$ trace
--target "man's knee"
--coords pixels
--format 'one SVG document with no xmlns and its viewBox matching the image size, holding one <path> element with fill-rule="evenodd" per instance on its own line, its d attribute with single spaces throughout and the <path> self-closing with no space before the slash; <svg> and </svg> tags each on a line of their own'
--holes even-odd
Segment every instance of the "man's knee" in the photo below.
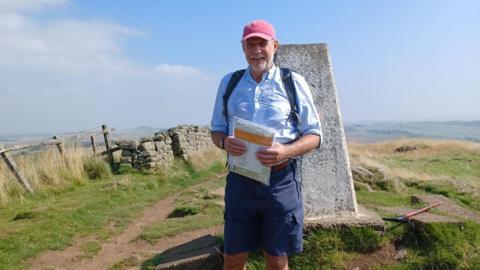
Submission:
<svg viewBox="0 0 480 270">
<path fill-rule="evenodd" d="M 274 256 L 269 254 L 265 251 L 264 250 L 264 255 L 266 259 L 267 269 L 268 270 L 288 270 L 288 257 L 287 255 L 281 256 Z"/>
<path fill-rule="evenodd" d="M 245 269 L 246 261 L 248 256 L 248 252 L 244 252 L 242 253 L 236 254 L 234 255 L 224 254 L 224 269 L 227 270 L 241 270 Z"/>
</svg>

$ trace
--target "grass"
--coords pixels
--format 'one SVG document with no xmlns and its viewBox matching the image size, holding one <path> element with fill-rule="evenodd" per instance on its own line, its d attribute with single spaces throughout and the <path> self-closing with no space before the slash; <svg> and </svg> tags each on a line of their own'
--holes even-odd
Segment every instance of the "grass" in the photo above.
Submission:
<svg viewBox="0 0 480 270">
<path fill-rule="evenodd" d="M 176 199 L 175 204 L 175 208 L 169 216 L 170 218 L 153 224 L 143 231 L 139 238 L 154 244 L 164 237 L 173 236 L 184 232 L 191 231 L 223 224 L 223 207 L 218 204 L 220 198 L 218 195 L 212 194 L 205 188 L 197 188 L 199 189 L 188 190 L 180 194 Z M 154 269 L 160 262 L 164 258 L 163 254 L 159 254 L 147 260 L 142 265 L 141 269 Z M 223 176 L 222 178 L 215 181 L 210 182 L 208 186 L 214 188 L 225 183 Z"/>
<path fill-rule="evenodd" d="M 406 259 L 400 263 L 396 262 L 390 265 L 371 266 L 375 269 L 408 270 L 427 269 L 480 269 L 480 225 L 468 222 L 463 225 L 453 224 L 430 224 L 423 226 L 400 225 L 389 223 L 385 234 L 381 235 L 369 228 L 349 228 L 326 230 L 319 230 L 306 237 L 303 254 L 290 256 L 289 263 L 291 269 L 313 269 L 317 270 L 330 269 L 345 269 L 349 263 L 363 257 L 363 260 L 368 260 L 372 253 L 390 242 L 406 247 L 408 251 Z M 247 269 L 265 269 L 264 260 L 260 252 L 254 252 L 249 257 Z"/>
<path fill-rule="evenodd" d="M 356 253 L 366 253 L 371 252 L 377 249 L 381 246 L 381 238 L 378 233 L 369 228 L 366 227 L 362 228 L 349 228 L 325 230 L 319 230 L 306 237 L 304 245 L 304 252 L 299 255 L 290 256 L 289 261 L 290 269 L 345 269 L 346 266 L 345 261 L 352 257 Z M 256 252 L 249 257 L 247 269 L 265 269 L 264 260 L 260 252 Z"/>
<path fill-rule="evenodd" d="M 388 165 L 418 172 L 420 171 L 435 176 L 440 176 L 446 178 L 459 178 L 470 179 L 474 181 L 480 180 L 480 160 L 480 156 L 478 153 L 460 152 L 453 152 L 449 153 L 443 153 L 433 156 L 419 156 L 421 157 L 405 156 L 399 155 L 390 157 L 386 159 L 386 164 Z"/>
<path fill-rule="evenodd" d="M 74 145 L 67 145 L 64 149 L 64 156 L 60 155 L 57 149 L 53 146 L 48 148 L 44 151 L 31 153 L 28 154 L 24 153 L 15 155 L 9 154 L 16 164 L 21 174 L 31 183 L 32 187 L 36 193 L 41 193 L 60 192 L 66 188 L 73 186 L 78 186 L 86 184 L 88 180 L 84 170 L 84 160 L 88 157 L 92 155 L 88 148 L 79 148 Z M 0 161 L 0 204 L 4 204 L 11 200 L 20 199 L 28 196 L 27 192 L 19 185 L 16 179 L 4 163 Z"/>
<path fill-rule="evenodd" d="M 480 200 L 478 194 L 480 183 L 480 144 L 467 142 L 423 140 L 399 140 L 374 144 L 348 144 L 351 163 L 370 169 L 373 175 L 365 179 L 357 177 L 356 181 L 370 184 L 375 191 L 370 193 L 363 187 L 356 191 L 357 202 L 371 209 L 377 209 L 383 206 L 402 207 L 412 207 L 410 200 L 412 194 L 425 193 L 438 194 L 448 197 L 478 213 Z M 291 269 L 345 269 L 349 261 L 354 261 L 358 257 L 368 261 L 370 255 L 384 245 L 393 244 L 405 246 L 408 251 L 405 260 L 391 265 L 371 266 L 378 269 L 480 269 L 480 225 L 468 222 L 461 226 L 454 224 L 432 224 L 414 227 L 387 222 L 387 232 L 381 236 L 367 228 L 358 229 L 328 230 L 318 231 L 306 237 L 303 254 L 292 256 L 289 261 Z M 265 269 L 262 255 L 258 252 L 251 255 L 249 259 L 249 269 Z M 419 150 L 405 153 L 395 153 L 394 149 L 404 145 L 414 146 Z M 386 214 L 381 210 L 376 210 L 381 214 Z"/>
<path fill-rule="evenodd" d="M 424 140 L 404 139 L 373 144 L 360 144 L 350 143 L 348 147 L 351 163 L 364 166 L 381 168 L 388 179 L 415 179 L 418 181 L 431 181 L 451 179 L 462 184 L 470 184 L 477 188 L 480 188 L 480 166 L 478 166 L 480 159 L 480 144 L 472 142 L 460 141 Z M 415 146 L 418 150 L 404 153 L 395 153 L 395 149 L 403 145 Z"/>
<path fill-rule="evenodd" d="M 357 176 L 355 180 L 369 184 L 374 189 L 394 192 L 393 196 L 407 196 L 414 193 L 426 193 L 439 194 L 453 199 L 464 206 L 475 210 L 480 211 L 480 165 L 480 144 L 471 142 L 453 141 L 419 140 L 398 140 L 374 144 L 349 144 L 349 150 L 352 163 L 370 170 L 375 176 L 365 179 Z M 396 153 L 395 149 L 403 145 L 415 146 L 417 150 L 404 153 Z M 368 195 L 361 190 L 359 196 L 360 200 L 369 201 Z M 381 177 L 375 174 L 378 170 L 383 172 Z M 373 203 L 381 197 L 369 200 Z M 378 202 L 385 205 L 385 199 Z M 363 189 L 357 184 L 358 189 Z M 382 197 L 377 195 L 370 196 Z"/>
<path fill-rule="evenodd" d="M 480 225 L 469 222 L 467 222 L 462 225 L 456 224 L 447 224 L 435 223 L 412 227 L 407 225 L 400 227 L 395 227 L 395 231 L 390 229 L 389 234 L 394 235 L 398 243 L 406 247 L 408 251 L 408 255 L 401 265 L 397 265 L 383 268 L 381 269 L 412 269 L 443 269 L 447 270 L 454 269 L 480 269 Z"/>
<path fill-rule="evenodd" d="M 92 180 L 99 179 L 106 179 L 111 178 L 112 174 L 108 164 L 105 163 L 102 159 L 95 157 L 87 157 L 83 162 L 83 167 L 88 179 Z"/>
<path fill-rule="evenodd" d="M 82 253 L 83 251 L 85 255 L 86 256 L 84 257 L 91 258 L 97 254 L 101 249 L 101 244 L 97 241 L 89 241 L 85 243 L 81 246 Z"/>
<path fill-rule="evenodd" d="M 195 183 L 202 181 L 224 170 L 223 164 L 217 163 L 206 170 L 197 170 L 190 165 L 177 160 L 170 171 L 159 174 L 155 173 L 123 175 L 115 176 L 111 179 L 100 179 L 80 186 L 72 185 L 60 191 L 54 189 L 50 191 L 27 196 L 22 199 L 12 199 L 0 208 L 0 269 L 24 269 L 27 260 L 46 250 L 60 250 L 72 244 L 74 237 L 90 236 L 100 239 L 106 239 L 118 233 L 143 209 L 154 202 Z M 93 247 L 86 247 L 87 253 L 92 254 Z"/>
<path fill-rule="evenodd" d="M 410 197 L 408 196 L 386 191 L 377 191 L 373 192 L 363 191 L 356 191 L 357 202 L 366 206 L 410 206 Z"/>
<path fill-rule="evenodd" d="M 0 166 L 0 269 L 23 269 L 26 265 L 26 261 L 43 251 L 51 249 L 62 249 L 71 244 L 77 236 L 92 239 L 81 247 L 86 257 L 94 256 L 101 249 L 100 242 L 119 233 L 142 209 L 170 194 L 183 190 L 176 200 L 174 210 L 169 218 L 153 224 L 138 237 L 154 244 L 163 238 L 184 232 L 223 224 L 223 208 L 218 204 L 219 196 L 208 191 L 225 186 L 225 180 L 210 181 L 202 188 L 192 189 L 188 187 L 224 171 L 224 163 L 218 163 L 212 167 L 208 166 L 209 158 L 203 154 L 185 163 L 176 161 L 172 167 L 152 172 L 134 170 L 130 167 L 119 168 L 114 176 L 105 175 L 94 181 L 89 181 L 84 168 L 85 155 L 75 154 L 72 149 L 67 168 L 57 152 L 15 157 L 17 163 L 32 181 L 37 193 L 33 195 L 26 194 L 6 170 Z M 411 207 L 410 198 L 411 194 L 426 193 L 443 195 L 474 211 L 480 211 L 480 144 L 467 142 L 423 140 L 398 140 L 374 144 L 349 144 L 350 161 L 354 164 L 359 165 L 374 172 L 374 177 L 360 180 L 371 185 L 375 191 L 357 190 L 356 196 L 359 203 L 371 209 L 379 209 L 383 206 L 398 206 Z M 290 269 L 344 269 L 350 262 L 360 258 L 367 260 L 384 245 L 401 244 L 407 248 L 408 254 L 404 260 L 391 265 L 376 266 L 380 269 L 480 269 L 480 225 L 467 222 L 463 225 L 441 224 L 413 227 L 387 222 L 387 232 L 382 236 L 368 228 L 327 230 L 315 232 L 305 238 L 304 253 L 290 257 Z M 249 269 L 265 269 L 262 255 L 257 252 L 249 257 Z M 25 163 L 43 156 L 51 159 L 52 163 L 26 169 Z M 110 269 L 122 269 L 127 266 L 140 264 L 127 258 Z M 395 153 L 394 149 L 404 145 L 416 146 L 417 150 L 405 153 Z M 142 264 L 143 269 L 152 268 L 161 256 L 156 256 Z M 102 172 L 102 167 L 94 164 L 91 169 L 96 173 Z M 213 157 L 219 153 L 210 153 Z"/>
<path fill-rule="evenodd" d="M 190 190 L 181 194 L 176 200 L 174 211 L 169 216 L 170 218 L 153 224 L 145 229 L 143 233 L 139 237 L 140 239 L 145 240 L 153 244 L 162 238 L 179 234 L 180 233 L 205 228 L 223 224 L 223 207 L 218 204 L 218 197 L 210 194 L 205 189 L 201 189 L 197 190 Z"/>
</svg>

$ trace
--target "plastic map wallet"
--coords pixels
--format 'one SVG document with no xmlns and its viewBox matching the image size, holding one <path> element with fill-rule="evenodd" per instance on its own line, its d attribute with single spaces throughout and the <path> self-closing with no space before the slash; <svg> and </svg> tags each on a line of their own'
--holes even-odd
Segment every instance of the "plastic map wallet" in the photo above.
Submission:
<svg viewBox="0 0 480 270">
<path fill-rule="evenodd" d="M 270 175 L 270 168 L 262 165 L 256 157 L 256 153 L 259 149 L 271 147 L 274 141 L 275 131 L 274 129 L 264 126 L 239 118 L 234 118 L 233 125 L 233 132 L 234 137 L 244 142 L 247 148 L 246 153 L 240 156 L 229 156 L 229 170 L 236 173 L 258 181 L 266 185 L 269 185 Z"/>
</svg>

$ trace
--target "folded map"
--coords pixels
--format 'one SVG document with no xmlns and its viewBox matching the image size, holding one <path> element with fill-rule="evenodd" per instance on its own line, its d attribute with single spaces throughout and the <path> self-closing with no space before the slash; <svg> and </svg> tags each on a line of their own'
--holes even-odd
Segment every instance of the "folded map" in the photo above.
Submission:
<svg viewBox="0 0 480 270">
<path fill-rule="evenodd" d="M 229 170 L 236 173 L 260 182 L 266 185 L 269 185 L 270 173 L 270 168 L 262 165 L 256 157 L 256 153 L 259 149 L 271 147 L 274 141 L 275 133 L 276 133 L 274 129 L 264 126 L 239 118 L 233 118 L 233 125 L 234 137 L 244 142 L 247 149 L 245 154 L 240 156 L 229 156 Z"/>
</svg>

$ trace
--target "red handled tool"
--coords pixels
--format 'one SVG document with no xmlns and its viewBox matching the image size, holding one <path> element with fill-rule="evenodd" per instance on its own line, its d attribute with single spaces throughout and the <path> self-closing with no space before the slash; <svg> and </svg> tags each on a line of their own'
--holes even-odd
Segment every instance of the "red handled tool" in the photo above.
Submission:
<svg viewBox="0 0 480 270">
<path fill-rule="evenodd" d="M 410 218 L 414 216 L 425 212 L 429 210 L 442 204 L 442 202 L 440 202 L 417 210 L 409 213 L 404 214 L 404 215 L 392 218 L 382 218 L 382 220 L 396 222 L 402 223 L 406 223 Z"/>
</svg>

